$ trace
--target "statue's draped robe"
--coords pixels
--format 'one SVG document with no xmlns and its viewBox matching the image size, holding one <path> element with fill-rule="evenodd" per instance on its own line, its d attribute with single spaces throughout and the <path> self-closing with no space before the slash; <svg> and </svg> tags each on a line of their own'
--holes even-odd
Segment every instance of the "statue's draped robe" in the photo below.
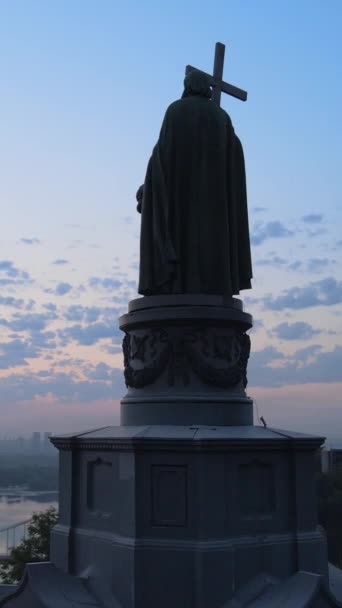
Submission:
<svg viewBox="0 0 342 608">
<path fill-rule="evenodd" d="M 142 211 L 139 294 L 147 295 L 169 293 L 196 293 L 232 295 L 251 287 L 250 282 L 252 275 L 247 206 L 244 158 L 241 144 L 234 131 L 228 114 L 207 98 L 196 95 L 184 98 L 170 105 L 166 113 L 158 140 L 148 165 L 144 186 Z"/>
</svg>

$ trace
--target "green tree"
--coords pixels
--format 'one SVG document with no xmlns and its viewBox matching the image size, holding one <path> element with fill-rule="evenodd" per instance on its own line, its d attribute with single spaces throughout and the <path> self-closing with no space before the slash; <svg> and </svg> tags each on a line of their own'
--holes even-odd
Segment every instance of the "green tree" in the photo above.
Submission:
<svg viewBox="0 0 342 608">
<path fill-rule="evenodd" d="M 27 530 L 27 538 L 22 541 L 19 545 L 11 550 L 9 558 L 5 561 L 0 562 L 0 580 L 6 584 L 16 583 L 22 578 L 26 563 L 35 562 L 48 561 L 50 549 L 50 534 L 52 527 L 56 524 L 58 517 L 58 513 L 55 507 L 49 507 L 46 511 L 33 514 L 32 519 Z"/>
</svg>

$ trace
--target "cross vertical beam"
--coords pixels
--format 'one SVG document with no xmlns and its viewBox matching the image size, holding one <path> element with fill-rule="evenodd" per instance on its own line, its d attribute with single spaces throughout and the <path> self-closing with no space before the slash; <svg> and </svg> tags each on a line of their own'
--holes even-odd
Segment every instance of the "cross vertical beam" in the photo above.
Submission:
<svg viewBox="0 0 342 608">
<path fill-rule="evenodd" d="M 215 52 L 213 72 L 213 77 L 219 81 L 223 82 L 223 71 L 225 52 L 225 45 L 219 42 L 217 42 L 215 46 Z M 221 95 L 221 88 L 217 86 L 213 87 L 212 100 L 220 107 Z"/>
</svg>

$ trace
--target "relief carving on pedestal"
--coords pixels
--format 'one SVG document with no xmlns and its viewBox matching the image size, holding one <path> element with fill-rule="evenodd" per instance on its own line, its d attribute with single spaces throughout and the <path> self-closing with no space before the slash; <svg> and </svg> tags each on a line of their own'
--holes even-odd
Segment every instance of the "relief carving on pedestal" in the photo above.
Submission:
<svg viewBox="0 0 342 608">
<path fill-rule="evenodd" d="M 140 388 L 153 383 L 166 369 L 168 385 L 173 386 L 178 378 L 185 386 L 190 382 L 189 371 L 192 370 L 204 383 L 222 388 L 233 387 L 241 381 L 245 389 L 247 385 L 247 364 L 250 352 L 250 339 L 248 335 L 233 329 L 222 330 L 213 327 L 205 329 L 195 328 L 189 328 L 180 334 L 168 332 L 163 329 L 140 330 L 139 333 L 126 333 L 123 342 L 124 364 L 124 374 L 127 387 Z"/>
<path fill-rule="evenodd" d="M 137 388 L 141 388 L 154 382 L 161 374 L 164 370 L 168 362 L 170 354 L 170 347 L 168 335 L 163 329 L 153 329 L 140 335 L 126 333 L 123 340 L 124 368 L 124 374 L 126 386 Z M 138 366 L 135 365 L 138 361 Z"/>
</svg>

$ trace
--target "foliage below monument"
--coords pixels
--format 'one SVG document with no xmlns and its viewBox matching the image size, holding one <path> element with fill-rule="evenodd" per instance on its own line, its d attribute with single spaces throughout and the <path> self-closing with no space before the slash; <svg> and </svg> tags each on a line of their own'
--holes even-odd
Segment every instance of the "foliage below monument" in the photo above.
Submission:
<svg viewBox="0 0 342 608">
<path fill-rule="evenodd" d="M 26 563 L 48 561 L 50 549 L 50 534 L 52 527 L 57 523 L 58 513 L 55 507 L 49 507 L 46 511 L 38 513 L 34 513 L 28 528 L 27 538 L 16 547 L 11 550 L 10 558 L 0 563 L 0 579 L 3 583 L 8 584 L 16 583 L 22 578 Z"/>
<path fill-rule="evenodd" d="M 342 568 L 342 478 L 342 472 L 330 473 L 320 475 L 318 482 L 318 514 L 319 522 L 326 531 L 328 550 L 328 560 L 338 567 Z"/>
</svg>

